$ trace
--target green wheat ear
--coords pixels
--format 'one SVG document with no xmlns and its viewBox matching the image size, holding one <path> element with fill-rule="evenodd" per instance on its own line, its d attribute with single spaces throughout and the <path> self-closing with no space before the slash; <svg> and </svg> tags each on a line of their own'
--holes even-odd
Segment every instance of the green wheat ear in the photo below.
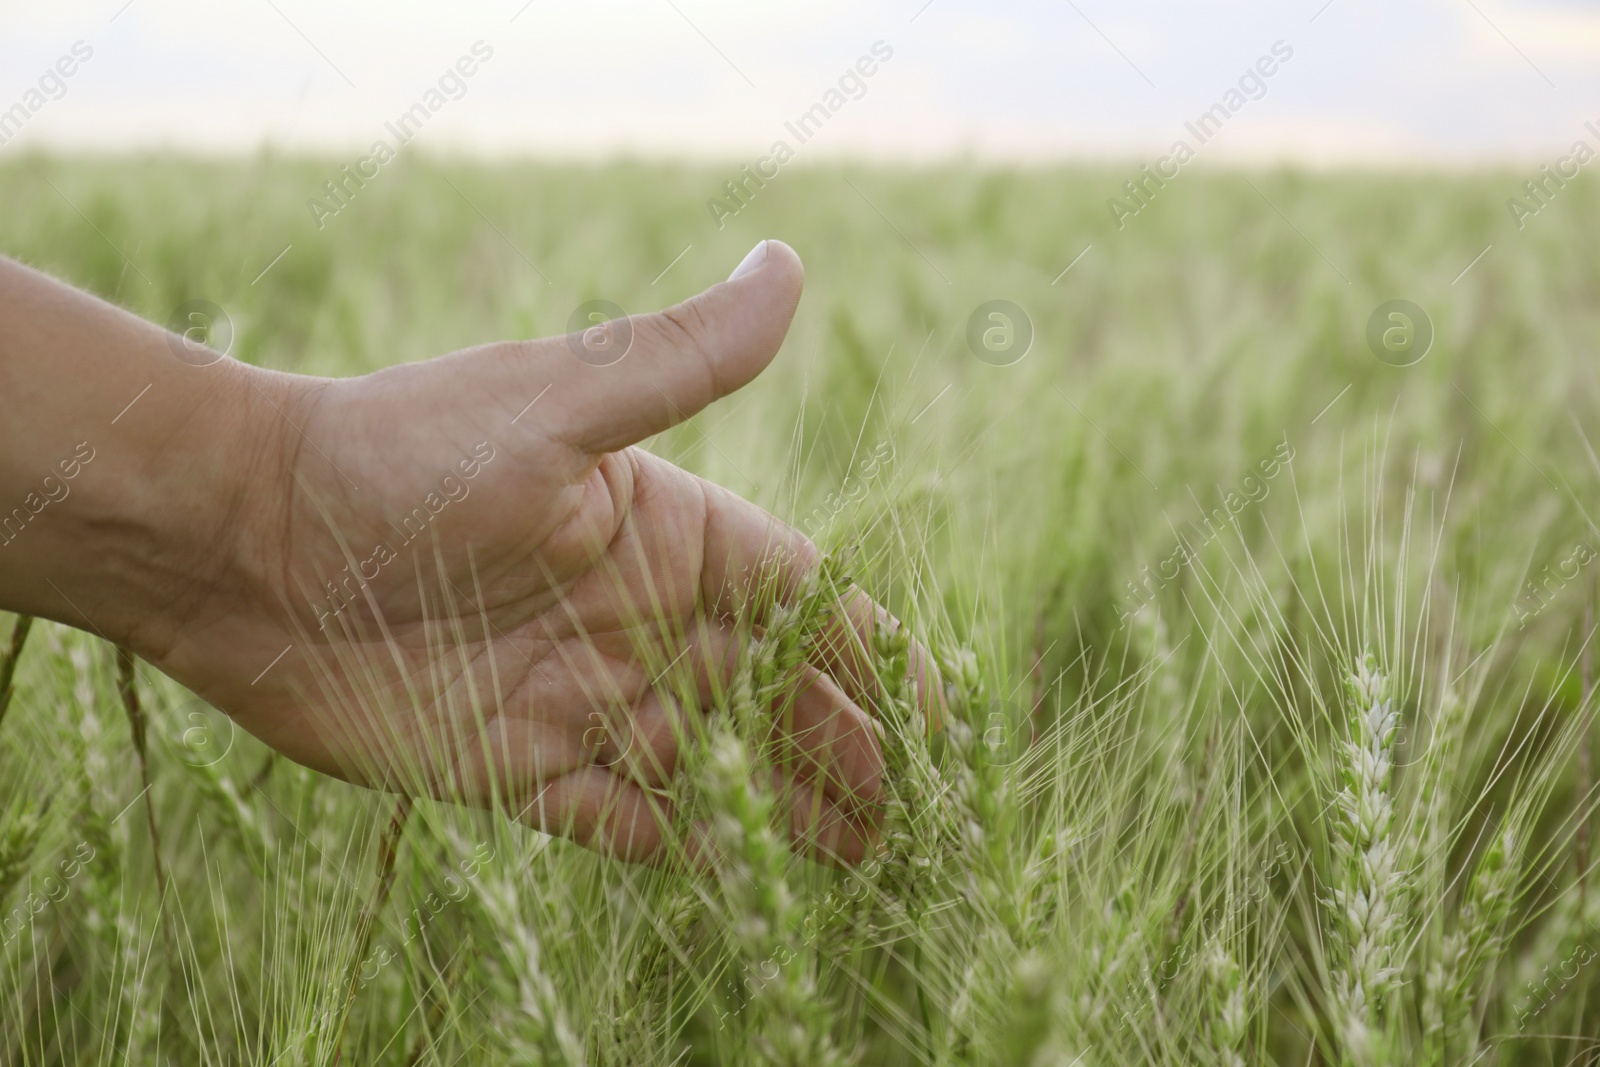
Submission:
<svg viewBox="0 0 1600 1067">
<path fill-rule="evenodd" d="M 1477 1003 L 1490 982 L 1509 933 L 1507 927 L 1520 879 L 1520 852 L 1515 828 L 1506 824 L 1484 850 L 1465 893 L 1454 929 L 1445 936 L 1437 976 L 1433 978 L 1441 1008 L 1445 1063 L 1455 1054 L 1470 1062 L 1477 1054 L 1479 1046 L 1478 1027 L 1473 1017 Z"/>
<path fill-rule="evenodd" d="M 0 827 L 0 903 L 5 900 L 13 887 L 27 870 L 45 824 L 27 797 L 19 796 L 5 813 L 5 822 Z"/>
<path fill-rule="evenodd" d="M 1240 967 L 1219 937 L 1213 935 L 1207 943 L 1202 960 L 1205 974 L 1209 1013 L 1206 1023 L 1206 1034 L 1213 1062 L 1222 1067 L 1244 1067 L 1245 1061 L 1240 1051 L 1244 1046 L 1248 1024 L 1244 982 Z"/>
<path fill-rule="evenodd" d="M 726 723 L 714 728 L 700 767 L 699 789 L 711 814 L 716 866 L 727 927 L 736 952 L 738 984 L 750 998 L 738 1007 L 734 1032 L 744 1035 L 753 1060 L 776 1065 L 812 1063 L 825 1065 L 844 1062 L 831 1038 L 830 1010 L 820 997 L 800 939 L 803 909 L 789 879 L 789 847 L 774 830 L 777 803 L 767 775 L 744 742 Z"/>
<path fill-rule="evenodd" d="M 1063 1025 L 1068 1015 L 1064 1005 L 1056 968 L 1038 952 L 1031 952 L 1017 957 L 1012 977 L 1011 999 L 1013 1010 L 1003 1040 L 999 1043 L 1004 1063 L 1021 1067 L 1068 1067 L 1085 1061 L 1083 1052 L 1066 1032 L 1069 1028 Z"/>
<path fill-rule="evenodd" d="M 1391 791 L 1392 747 L 1398 723 L 1387 675 L 1383 673 L 1371 652 L 1355 664 L 1347 676 L 1348 738 L 1339 743 L 1338 771 L 1342 786 L 1336 798 L 1332 855 L 1334 881 L 1328 898 L 1331 941 L 1336 961 L 1332 990 L 1340 1042 L 1355 1063 L 1379 1062 L 1384 1056 L 1384 1013 L 1400 977 L 1406 925 L 1401 847 L 1390 834 L 1395 820 Z"/>
</svg>

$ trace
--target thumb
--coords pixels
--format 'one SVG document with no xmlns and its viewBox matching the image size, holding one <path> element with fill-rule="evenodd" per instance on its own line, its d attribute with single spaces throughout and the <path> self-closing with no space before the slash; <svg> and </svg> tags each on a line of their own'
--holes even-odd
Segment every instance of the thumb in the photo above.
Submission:
<svg viewBox="0 0 1600 1067">
<path fill-rule="evenodd" d="M 803 268 L 796 252 L 781 241 L 765 240 L 752 249 L 729 279 L 678 305 L 659 312 L 608 322 L 561 340 L 564 350 L 555 354 L 565 368 L 552 387 L 551 412 L 561 412 L 557 433 L 587 453 L 616 451 L 665 430 L 752 381 L 775 357 L 795 312 L 803 285 Z M 591 351 L 605 354 L 601 360 L 584 358 Z"/>
</svg>

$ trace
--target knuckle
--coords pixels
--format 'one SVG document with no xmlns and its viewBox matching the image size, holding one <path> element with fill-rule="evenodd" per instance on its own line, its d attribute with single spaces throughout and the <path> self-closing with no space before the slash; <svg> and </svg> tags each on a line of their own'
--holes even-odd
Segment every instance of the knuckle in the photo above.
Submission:
<svg viewBox="0 0 1600 1067">
<path fill-rule="evenodd" d="M 708 343 L 710 335 L 710 324 L 696 300 L 689 300 L 662 310 L 659 315 L 663 328 L 676 335 L 677 339 L 697 348 L 702 348 Z"/>
<path fill-rule="evenodd" d="M 668 347 L 681 348 L 690 353 L 698 366 L 704 368 L 707 388 L 712 396 L 721 395 L 716 376 L 717 359 L 714 326 L 697 298 L 661 310 L 651 320 L 660 340 Z"/>
</svg>

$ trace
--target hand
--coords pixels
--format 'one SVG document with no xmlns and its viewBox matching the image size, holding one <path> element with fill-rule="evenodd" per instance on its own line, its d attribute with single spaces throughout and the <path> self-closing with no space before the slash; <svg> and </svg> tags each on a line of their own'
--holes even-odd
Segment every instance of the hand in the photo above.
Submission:
<svg viewBox="0 0 1600 1067">
<path fill-rule="evenodd" d="M 802 293 L 803 267 L 786 244 L 759 244 L 731 279 L 668 311 L 609 324 L 590 343 L 633 341 L 621 361 L 601 367 L 575 355 L 574 338 L 493 344 L 344 381 L 273 374 L 231 363 L 188 370 L 236 377 L 222 395 L 253 438 L 210 505 L 223 519 L 204 541 L 214 562 L 151 608 L 165 623 L 136 626 L 132 647 L 282 753 L 315 769 L 367 784 L 504 807 L 532 824 L 635 861 L 662 855 L 671 816 L 656 789 L 670 782 L 679 757 L 674 717 L 699 713 L 662 698 L 653 682 L 667 666 L 687 672 L 702 703 L 729 677 L 740 639 L 735 617 L 767 578 L 781 601 L 819 560 L 811 542 L 738 496 L 633 446 L 750 382 L 775 356 Z M 883 759 L 869 714 L 875 687 L 863 645 L 875 623 L 897 625 L 856 590 L 847 592 L 785 720 L 774 723 L 799 753 L 778 782 L 792 804 L 792 832 L 822 855 L 854 862 L 869 848 Z M 921 693 L 931 692 L 926 656 L 917 653 L 913 668 Z M 166 557 L 153 571 L 181 573 L 184 561 Z"/>
</svg>

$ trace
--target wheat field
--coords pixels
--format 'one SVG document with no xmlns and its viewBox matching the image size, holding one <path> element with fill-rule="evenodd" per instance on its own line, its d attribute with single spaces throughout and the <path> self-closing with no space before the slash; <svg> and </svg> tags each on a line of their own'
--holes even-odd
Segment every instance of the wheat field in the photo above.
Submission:
<svg viewBox="0 0 1600 1067">
<path fill-rule="evenodd" d="M 756 239 L 781 236 L 806 259 L 807 290 L 782 355 L 756 384 L 650 443 L 651 450 L 757 501 L 814 536 L 829 561 L 798 606 L 765 633 L 724 698 L 703 709 L 680 800 L 718 828 L 719 863 L 627 866 L 482 812 L 369 792 L 295 766 L 100 638 L 50 622 L 0 619 L 0 1056 L 5 1064 L 1341 1064 L 1590 1063 L 1600 1029 L 1592 744 L 1600 309 L 1600 192 L 1575 181 L 1533 219 L 1507 212 L 1521 174 L 1186 171 L 1131 217 L 1107 208 L 1131 169 L 788 168 L 728 219 L 706 210 L 736 168 L 638 163 L 473 165 L 408 157 L 388 165 L 332 216 L 307 210 L 340 161 L 33 158 L 0 164 L 0 250 L 162 324 L 197 299 L 226 315 L 232 357 L 285 370 L 348 376 L 494 339 L 561 334 L 586 300 L 654 311 L 719 280 Z M 873 650 L 884 683 L 888 804 L 879 856 L 848 872 L 789 856 L 759 782 L 766 713 L 846 577 L 889 605 L 936 654 L 951 714 L 935 733 L 901 689 L 905 643 L 883 634 Z"/>
</svg>

